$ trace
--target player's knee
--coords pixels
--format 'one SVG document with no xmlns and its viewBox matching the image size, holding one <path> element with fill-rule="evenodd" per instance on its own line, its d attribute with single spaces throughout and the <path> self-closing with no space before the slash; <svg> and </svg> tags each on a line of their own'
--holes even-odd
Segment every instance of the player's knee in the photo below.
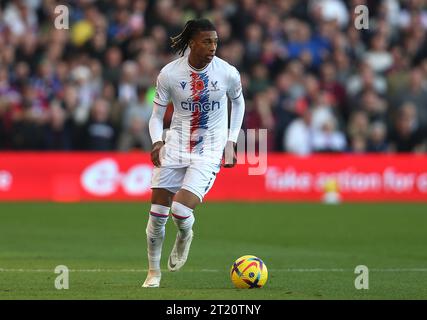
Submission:
<svg viewBox="0 0 427 320">
<path fill-rule="evenodd" d="M 152 204 L 150 210 L 150 214 L 151 216 L 155 216 L 161 218 L 168 218 L 169 214 L 170 208 L 171 207 L 157 204 Z"/>
<path fill-rule="evenodd" d="M 150 214 L 149 219 L 147 225 L 146 232 L 147 234 L 156 235 L 160 235 L 164 233 L 164 229 L 168 219 L 169 213 L 170 208 L 165 206 L 154 204 L 153 203 L 150 210 Z"/>
<path fill-rule="evenodd" d="M 192 217 L 193 218 L 194 218 L 193 213 L 193 209 L 190 208 L 177 201 L 173 201 L 171 208 L 173 218 L 175 219 L 173 220 L 184 220 Z"/>
</svg>

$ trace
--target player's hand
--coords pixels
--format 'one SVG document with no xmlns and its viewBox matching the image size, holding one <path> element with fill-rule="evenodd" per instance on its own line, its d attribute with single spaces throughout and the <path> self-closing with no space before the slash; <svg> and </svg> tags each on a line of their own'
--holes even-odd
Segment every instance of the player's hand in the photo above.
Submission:
<svg viewBox="0 0 427 320">
<path fill-rule="evenodd" d="M 154 166 L 159 167 L 161 166 L 160 157 L 160 151 L 164 144 L 164 142 L 162 141 L 158 141 L 152 145 L 151 158 L 151 160 Z"/>
<path fill-rule="evenodd" d="M 237 161 L 236 147 L 236 143 L 232 141 L 227 141 L 226 148 L 225 146 L 224 153 L 224 162 L 223 166 L 226 168 L 230 168 L 234 167 Z"/>
</svg>

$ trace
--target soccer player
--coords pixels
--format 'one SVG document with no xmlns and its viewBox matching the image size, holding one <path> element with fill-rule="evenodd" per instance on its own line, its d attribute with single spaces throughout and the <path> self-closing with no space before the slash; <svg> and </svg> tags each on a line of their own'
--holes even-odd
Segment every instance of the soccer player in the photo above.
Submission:
<svg viewBox="0 0 427 320">
<path fill-rule="evenodd" d="M 168 260 L 168 271 L 177 271 L 185 264 L 193 237 L 192 228 L 195 220 L 193 211 L 211 188 L 225 156 L 224 167 L 233 167 L 236 162 L 235 147 L 243 119 L 245 107 L 239 73 L 237 69 L 215 55 L 219 38 L 214 26 L 208 19 L 189 20 L 180 34 L 172 39 L 172 49 L 181 56 L 164 67 L 158 75 L 152 115 L 148 124 L 152 143 L 151 159 L 154 165 L 151 185 L 152 191 L 151 207 L 146 230 L 148 251 L 149 271 L 143 287 L 159 287 L 161 278 L 160 263 L 162 247 L 165 234 L 165 225 L 171 212 L 174 223 L 178 229 L 175 243 Z M 174 110 L 170 129 L 163 143 L 163 119 L 169 99 L 173 102 Z M 230 129 L 228 131 L 228 98 L 231 102 Z M 191 51 L 186 55 L 187 47 Z"/>
</svg>

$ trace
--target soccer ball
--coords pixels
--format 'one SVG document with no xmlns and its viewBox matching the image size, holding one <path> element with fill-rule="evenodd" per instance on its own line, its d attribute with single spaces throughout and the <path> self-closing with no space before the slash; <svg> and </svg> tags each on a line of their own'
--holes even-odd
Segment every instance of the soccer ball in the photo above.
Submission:
<svg viewBox="0 0 427 320">
<path fill-rule="evenodd" d="M 230 272 L 231 280 L 235 286 L 235 287 L 243 289 L 260 288 L 264 286 L 267 281 L 268 277 L 268 271 L 266 266 L 263 261 L 259 258 L 255 256 L 251 255 L 246 255 L 237 259 L 232 266 Z"/>
</svg>

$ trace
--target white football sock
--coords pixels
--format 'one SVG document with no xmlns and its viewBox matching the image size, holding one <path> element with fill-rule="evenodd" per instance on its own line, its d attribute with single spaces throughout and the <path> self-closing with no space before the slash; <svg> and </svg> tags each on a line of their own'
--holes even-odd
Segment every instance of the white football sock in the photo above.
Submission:
<svg viewBox="0 0 427 320">
<path fill-rule="evenodd" d="M 171 208 L 172 212 L 172 216 L 173 220 L 179 231 L 179 237 L 182 239 L 186 238 L 192 229 L 193 223 L 194 225 L 195 219 L 193 213 L 193 209 L 187 207 L 179 202 L 173 201 Z"/>
<path fill-rule="evenodd" d="M 165 226 L 168 219 L 169 213 L 170 208 L 160 205 L 152 204 L 146 230 L 147 238 L 147 248 L 149 264 L 149 270 L 160 270 L 160 263 L 162 247 L 163 242 L 165 235 Z"/>
</svg>

